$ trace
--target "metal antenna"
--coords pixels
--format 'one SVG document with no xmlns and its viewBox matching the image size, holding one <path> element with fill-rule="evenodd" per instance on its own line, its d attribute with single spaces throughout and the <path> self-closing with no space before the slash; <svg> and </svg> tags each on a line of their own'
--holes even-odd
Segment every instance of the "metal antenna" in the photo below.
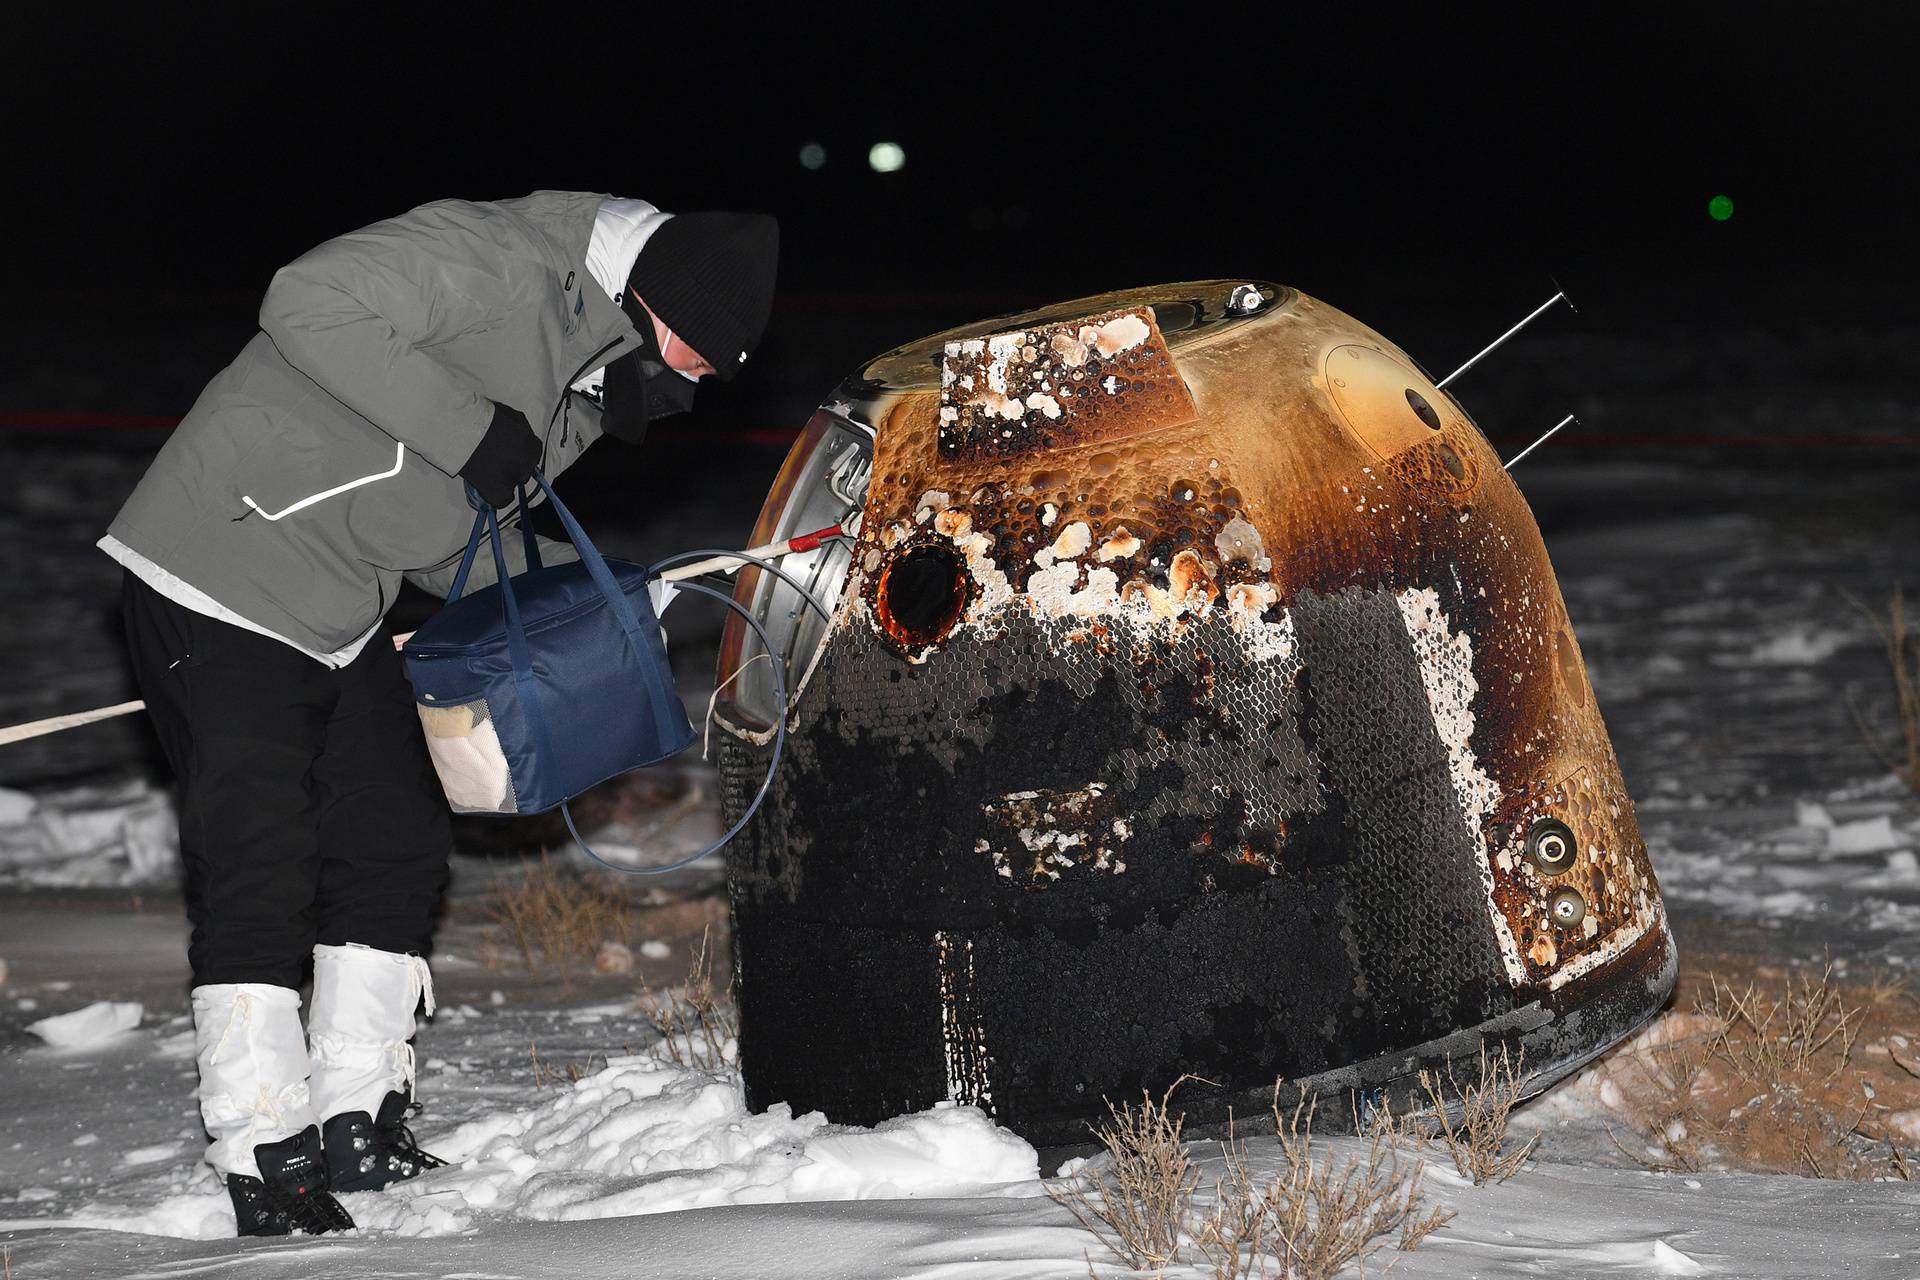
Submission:
<svg viewBox="0 0 1920 1280">
<path fill-rule="evenodd" d="M 1569 414 L 1552 428 L 1509 460 L 1503 464 L 1503 469 L 1509 470 L 1532 451 L 1566 426 L 1576 420 L 1575 415 Z"/>
<path fill-rule="evenodd" d="M 1527 325 L 1556 303 L 1566 299 L 1565 291 L 1560 291 L 1503 334 L 1436 385 L 1443 388 L 1511 338 Z"/>
</svg>

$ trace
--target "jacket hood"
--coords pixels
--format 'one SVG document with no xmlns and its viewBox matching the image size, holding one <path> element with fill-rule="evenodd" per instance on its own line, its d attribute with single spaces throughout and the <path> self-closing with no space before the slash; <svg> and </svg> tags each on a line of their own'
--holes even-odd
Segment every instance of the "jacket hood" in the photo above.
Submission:
<svg viewBox="0 0 1920 1280">
<path fill-rule="evenodd" d="M 656 231 L 673 216 L 642 200 L 610 197 L 601 202 L 596 213 L 585 263 L 593 278 L 616 304 L 620 302 L 629 274 L 641 250 Z"/>
</svg>

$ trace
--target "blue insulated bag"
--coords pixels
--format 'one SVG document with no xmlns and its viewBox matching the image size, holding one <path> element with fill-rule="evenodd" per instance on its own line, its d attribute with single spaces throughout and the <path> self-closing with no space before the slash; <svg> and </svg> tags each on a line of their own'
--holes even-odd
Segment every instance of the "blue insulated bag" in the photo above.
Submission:
<svg viewBox="0 0 1920 1280">
<path fill-rule="evenodd" d="M 406 641 L 402 650 L 433 763 L 455 812 L 503 815 L 541 813 L 618 774 L 668 758 L 690 745 L 696 735 L 671 680 L 665 646 L 648 591 L 647 567 L 602 557 L 538 470 L 533 477 L 551 502 L 580 557 L 578 563 L 540 567 L 531 530 L 526 530 L 529 571 L 509 580 L 497 515 L 476 497 L 478 516 L 446 606 Z M 462 592 L 483 535 L 490 537 L 499 582 L 463 596 Z"/>
</svg>

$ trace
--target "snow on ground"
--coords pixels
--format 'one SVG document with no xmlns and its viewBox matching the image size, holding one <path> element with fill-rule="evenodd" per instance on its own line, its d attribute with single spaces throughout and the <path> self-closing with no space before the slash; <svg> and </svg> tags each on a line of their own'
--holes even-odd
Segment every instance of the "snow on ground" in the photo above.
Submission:
<svg viewBox="0 0 1920 1280">
<path fill-rule="evenodd" d="M 967 1109 L 940 1110 L 867 1130 L 836 1129 L 821 1117 L 745 1113 L 735 1080 L 666 1065 L 632 997 L 638 982 L 667 987 L 726 906 L 717 863 L 672 874 L 639 891 L 626 972 L 528 975 L 488 940 L 486 893 L 523 864 L 481 830 L 465 830 L 477 855 L 457 857 L 454 899 L 434 964 L 443 1010 L 419 1035 L 422 1143 L 457 1162 L 395 1192 L 349 1198 L 365 1229 L 351 1237 L 242 1244 L 227 1238 L 228 1210 L 200 1154 L 176 867 L 165 793 L 126 768 L 123 732 L 119 771 L 0 795 L 0 1238 L 18 1276 L 533 1276 L 1047 1277 L 1126 1274 L 1041 1188 L 1053 1165 Z M 1855 717 L 1885 735 L 1886 668 L 1870 626 L 1840 592 L 1881 604 L 1895 580 L 1920 581 L 1920 514 L 1911 507 L 1911 475 L 1800 475 L 1589 465 L 1558 468 L 1529 462 L 1521 477 L 1540 516 L 1689 969 L 1751 975 L 1832 958 L 1840 973 L 1920 977 L 1920 796 L 1889 776 Z M 1428 1171 L 1429 1196 L 1460 1215 L 1414 1254 L 1374 1260 L 1405 1276 L 1655 1275 L 1920 1277 L 1920 1198 L 1910 1185 L 1729 1172 L 1650 1173 L 1619 1148 L 1622 1076 L 1602 1062 L 1522 1110 L 1514 1123 L 1542 1140 L 1530 1166 L 1502 1187 L 1465 1187 L 1442 1160 Z M 712 832 L 711 776 L 695 764 L 675 775 L 645 774 L 603 799 L 596 822 L 615 860 L 660 863 Z M 28 1026 L 99 1004 L 144 1006 L 136 1029 L 56 1048 Z M 101 659 L 88 685 L 50 669 L 39 713 L 117 700 Z M 82 603 L 50 596 L 49 625 L 72 629 Z M 1920 1063 L 1920 1023 L 1881 1047 Z M 23 634 L 7 639 L 31 662 L 53 650 Z M 1685 1004 L 1649 1036 L 1686 1028 Z M 1273 1165 L 1272 1142 L 1253 1141 L 1250 1154 Z M 87 757 L 74 742 L 41 762 Z"/>
<path fill-rule="evenodd" d="M 0 885 L 59 887 L 127 887 L 174 884 L 179 877 L 177 826 L 170 794 L 143 777 L 114 784 L 64 787 L 31 794 L 15 790 L 0 790 Z"/>
<path fill-rule="evenodd" d="M 863 1130 L 832 1126 L 818 1112 L 796 1117 L 782 1104 L 758 1115 L 747 1112 L 738 1076 L 730 1071 L 708 1073 L 640 1054 L 620 1056 L 532 1107 L 494 1111 L 440 1134 L 423 1127 L 422 1141 L 452 1166 L 387 1193 L 359 1193 L 344 1200 L 363 1231 L 412 1237 L 456 1236 L 478 1226 L 520 1221 L 567 1221 L 661 1213 L 720 1205 L 863 1199 L 1042 1194 L 1035 1151 L 973 1108 L 944 1107 Z M 79 1226 L 184 1238 L 229 1239 L 235 1230 L 227 1196 L 208 1171 L 181 1160 L 182 1144 L 160 1144 L 121 1155 L 126 1185 L 137 1187 L 155 1174 L 148 1166 L 166 1162 L 167 1193 L 155 1202 L 129 1203 L 121 1192 L 86 1202 L 59 1222 L 30 1217 L 0 1226 Z"/>
</svg>

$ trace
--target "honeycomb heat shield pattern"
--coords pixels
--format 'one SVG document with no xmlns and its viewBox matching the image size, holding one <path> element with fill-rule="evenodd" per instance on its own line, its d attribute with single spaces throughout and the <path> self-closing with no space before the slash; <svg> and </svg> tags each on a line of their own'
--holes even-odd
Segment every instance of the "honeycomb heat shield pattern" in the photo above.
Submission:
<svg viewBox="0 0 1920 1280">
<path fill-rule="evenodd" d="M 1078 1143 L 1114 1103 L 1198 1075 L 1181 1096 L 1195 1132 L 1310 1089 L 1331 1122 L 1408 1093 L 1415 1073 L 1502 1043 L 1524 1052 L 1530 1087 L 1539 1089 L 1622 1038 L 1659 1008 L 1673 982 L 1674 954 L 1651 869 L 1538 532 L 1523 500 L 1465 411 L 1394 345 L 1327 305 L 1266 282 L 1211 281 L 1099 296 L 935 336 L 872 361 L 829 398 L 790 457 L 755 533 L 760 542 L 858 505 L 860 537 L 801 566 L 834 620 L 819 628 L 766 576 L 744 574 L 737 597 L 771 624 L 793 688 L 788 748 L 767 803 L 728 853 L 745 1072 L 750 1104 L 783 1103 L 861 1125 L 948 1101 L 977 1105 L 1036 1144 Z M 755 640 L 735 624 L 723 646 L 715 739 L 728 821 L 742 812 L 765 768 L 773 716 Z"/>
</svg>

